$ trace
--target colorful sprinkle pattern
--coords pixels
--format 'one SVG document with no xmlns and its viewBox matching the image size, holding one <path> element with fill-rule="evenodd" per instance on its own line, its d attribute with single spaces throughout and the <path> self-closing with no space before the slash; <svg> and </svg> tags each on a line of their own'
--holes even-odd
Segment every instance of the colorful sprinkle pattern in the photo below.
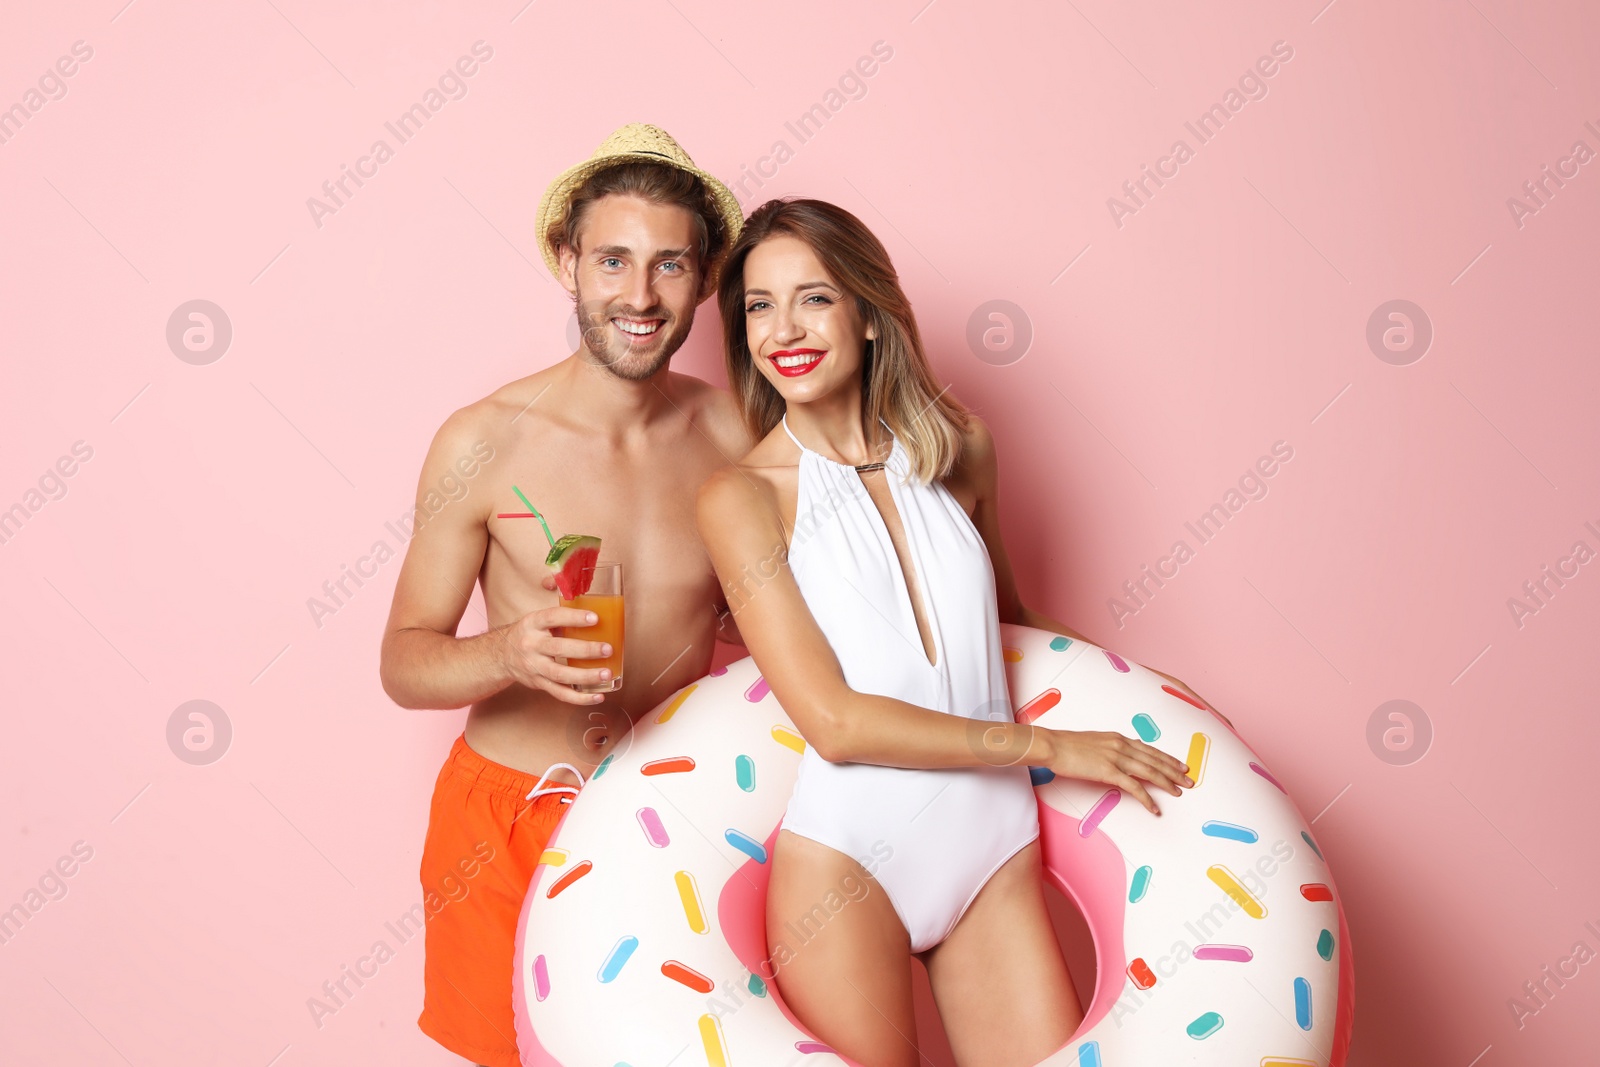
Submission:
<svg viewBox="0 0 1600 1067">
<path fill-rule="evenodd" d="M 1240 743 L 1225 731 L 1218 749 L 1214 723 L 1184 706 L 1216 714 L 1172 685 L 1151 686 L 1152 673 L 1103 648 L 1103 657 L 1050 657 L 1074 649 L 1073 639 L 1009 626 L 1004 658 L 1013 695 L 1030 694 L 1014 712 L 1017 722 L 1033 722 L 1055 711 L 1049 725 L 1075 729 L 1119 729 L 1149 744 L 1175 738 L 1195 784 L 1180 798 L 1167 798 L 1166 837 L 1186 833 L 1210 855 L 1193 873 L 1158 870 L 1196 846 L 1163 846 L 1148 834 L 1148 813 L 1139 805 L 1121 805 L 1121 790 L 1057 777 L 1046 767 L 1027 768 L 1044 804 L 1056 789 L 1070 789 L 1078 837 L 1149 854 L 1143 864 L 1127 854 L 1126 930 L 1163 931 L 1125 944 L 1124 988 L 1136 996 L 1189 997 L 1194 1007 L 1177 1022 L 1179 1047 L 1138 1022 L 1101 1020 L 1064 1052 L 1082 1067 L 1122 1067 L 1167 1055 L 1196 1063 L 1251 1062 L 1267 1067 L 1326 1067 L 1326 1062 L 1272 1054 L 1245 1032 L 1258 1023 L 1224 1025 L 1227 1005 L 1244 987 L 1224 985 L 1227 971 L 1260 976 L 1262 953 L 1281 961 L 1295 946 L 1282 940 L 1284 929 L 1305 928 L 1295 968 L 1270 997 L 1283 1020 L 1324 1046 L 1339 1005 L 1336 897 L 1319 848 L 1305 827 L 1283 828 L 1286 787 L 1256 760 L 1237 758 Z M 762 865 L 770 859 L 764 838 L 774 823 L 745 809 L 755 800 L 780 814 L 805 742 L 772 700 L 756 729 L 739 726 L 744 742 L 715 760 L 721 775 L 695 770 L 718 749 L 695 745 L 722 708 L 743 718 L 773 694 L 750 660 L 742 660 L 685 687 L 662 704 L 650 729 L 636 728 L 634 750 L 608 754 L 567 816 L 597 808 L 602 794 L 626 802 L 645 839 L 636 849 L 672 858 L 659 875 L 613 831 L 590 826 L 543 851 L 535 878 L 548 871 L 545 893 L 527 893 L 519 1021 L 545 1038 L 590 1003 L 597 1006 L 582 1030 L 585 1040 L 652 1032 L 646 1021 L 687 1009 L 668 1055 L 688 1041 L 699 1046 L 695 1067 L 749 1067 L 794 1053 L 738 1051 L 723 1021 L 739 1005 L 762 1004 L 774 1033 L 793 1030 L 773 1009 L 767 981 L 733 958 L 722 939 L 723 912 L 701 890 L 718 897 L 729 878 L 728 858 L 705 857 L 707 844 Z M 1161 924 L 1206 913 L 1220 898 L 1255 922 L 1227 926 L 1230 943 L 1191 940 L 1197 930 L 1174 934 Z M 1266 888 L 1256 868 L 1263 843 L 1297 831 L 1310 855 Z M 556 949 L 572 940 L 601 954 L 589 988 L 616 987 L 625 1001 L 593 1000 Z M 1099 685 L 1084 693 L 1075 669 L 1095 681 L 1093 662 L 1105 676 L 1158 693 L 1155 702 L 1136 695 L 1117 721 L 1089 718 L 1091 712 L 1115 716 L 1116 695 Z M 782 1047 L 806 1055 L 833 1054 L 826 1044 L 794 1035 Z M 1194 963 L 1172 967 L 1168 949 L 1174 935 L 1189 944 Z M 626 1053 L 624 1041 L 607 1063 L 649 1062 L 651 1044 Z M 620 760 L 631 770 L 608 778 L 610 794 L 593 787 Z M 743 997 L 716 1013 L 705 998 Z M 654 917 L 666 900 L 676 918 L 664 925 Z M 720 797 L 714 810 L 694 801 L 714 789 Z M 663 812 L 680 828 L 681 843 L 669 834 Z M 1212 896 L 1194 896 L 1196 877 Z M 642 950 L 650 965 L 628 966 Z M 1314 996 L 1323 1000 L 1320 1020 L 1313 1014 Z M 1273 923 L 1264 898 L 1273 899 Z M 617 931 L 623 921 L 638 932 Z"/>
<path fill-rule="evenodd" d="M 622 969 L 639 945 L 639 939 L 632 935 L 623 935 L 615 944 L 602 963 L 597 974 L 598 980 L 603 983 L 612 982 L 621 973 Z"/>
</svg>

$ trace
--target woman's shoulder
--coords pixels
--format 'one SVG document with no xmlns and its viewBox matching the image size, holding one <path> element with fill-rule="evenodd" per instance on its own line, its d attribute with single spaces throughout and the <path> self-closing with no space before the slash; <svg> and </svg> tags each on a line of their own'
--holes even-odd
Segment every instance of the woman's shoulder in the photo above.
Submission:
<svg viewBox="0 0 1600 1067">
<path fill-rule="evenodd" d="M 715 470 L 699 487 L 696 505 L 702 527 L 726 527 L 732 525 L 766 527 L 781 531 L 779 498 L 786 485 L 792 490 L 796 466 L 791 460 L 787 462 L 770 432 L 739 459 Z"/>
<path fill-rule="evenodd" d="M 991 430 L 985 420 L 974 412 L 968 411 L 966 427 L 961 431 L 963 442 L 962 463 L 980 462 L 987 458 L 992 458 L 994 447 L 994 441 Z"/>
<path fill-rule="evenodd" d="M 735 514 L 751 503 L 759 503 L 764 493 L 759 481 L 753 479 L 741 460 L 715 469 L 699 486 L 696 496 L 696 511 L 704 518 L 708 512 Z"/>
<path fill-rule="evenodd" d="M 980 416 L 968 410 L 966 427 L 957 429 L 961 436 L 961 450 L 956 463 L 951 472 L 950 478 L 980 489 L 993 483 L 996 477 L 997 461 L 995 441 L 988 425 Z"/>
</svg>

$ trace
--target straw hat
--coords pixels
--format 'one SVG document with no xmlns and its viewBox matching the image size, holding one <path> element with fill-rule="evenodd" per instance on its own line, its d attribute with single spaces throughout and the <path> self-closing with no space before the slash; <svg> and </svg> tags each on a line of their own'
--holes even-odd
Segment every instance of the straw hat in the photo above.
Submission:
<svg viewBox="0 0 1600 1067">
<path fill-rule="evenodd" d="M 643 123 L 630 123 L 611 133 L 588 160 L 566 170 L 551 183 L 542 196 L 536 215 L 536 235 L 545 261 L 552 274 L 559 278 L 560 266 L 556 248 L 548 238 L 549 228 L 561 218 L 575 189 L 596 172 L 609 166 L 632 161 L 647 161 L 663 163 L 695 175 L 705 184 L 722 219 L 726 234 L 723 253 L 704 266 L 710 281 L 709 291 L 714 291 L 722 260 L 742 229 L 743 212 L 735 196 L 723 183 L 699 168 L 671 136 L 658 127 Z"/>
</svg>

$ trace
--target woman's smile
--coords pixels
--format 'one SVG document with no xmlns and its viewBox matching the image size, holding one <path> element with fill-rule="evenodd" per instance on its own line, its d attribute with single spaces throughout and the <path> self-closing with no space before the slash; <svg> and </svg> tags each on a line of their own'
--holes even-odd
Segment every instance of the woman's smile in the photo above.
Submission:
<svg viewBox="0 0 1600 1067">
<path fill-rule="evenodd" d="M 787 377 L 794 377 L 806 374 L 819 364 L 826 353 L 822 350 L 810 348 L 783 349 L 774 353 L 769 358 L 779 373 Z"/>
</svg>

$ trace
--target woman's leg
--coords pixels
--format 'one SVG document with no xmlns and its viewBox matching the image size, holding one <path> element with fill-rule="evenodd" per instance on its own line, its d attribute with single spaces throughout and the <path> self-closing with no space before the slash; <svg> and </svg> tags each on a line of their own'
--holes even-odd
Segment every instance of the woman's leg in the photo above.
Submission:
<svg viewBox="0 0 1600 1067">
<path fill-rule="evenodd" d="M 854 860 L 833 848 L 782 830 L 775 841 L 766 909 L 768 944 L 776 984 L 786 1004 L 817 1038 L 844 1055 L 871 1067 L 915 1067 L 918 1063 L 908 935 L 882 887 Z"/>
<path fill-rule="evenodd" d="M 1008 860 L 984 886 L 949 936 L 924 956 L 931 987 L 958 1064 L 965 1067 L 1030 1067 L 1062 1047 L 1080 1024 L 1083 1013 L 1046 909 L 1040 846 L 1036 840 Z"/>
</svg>

